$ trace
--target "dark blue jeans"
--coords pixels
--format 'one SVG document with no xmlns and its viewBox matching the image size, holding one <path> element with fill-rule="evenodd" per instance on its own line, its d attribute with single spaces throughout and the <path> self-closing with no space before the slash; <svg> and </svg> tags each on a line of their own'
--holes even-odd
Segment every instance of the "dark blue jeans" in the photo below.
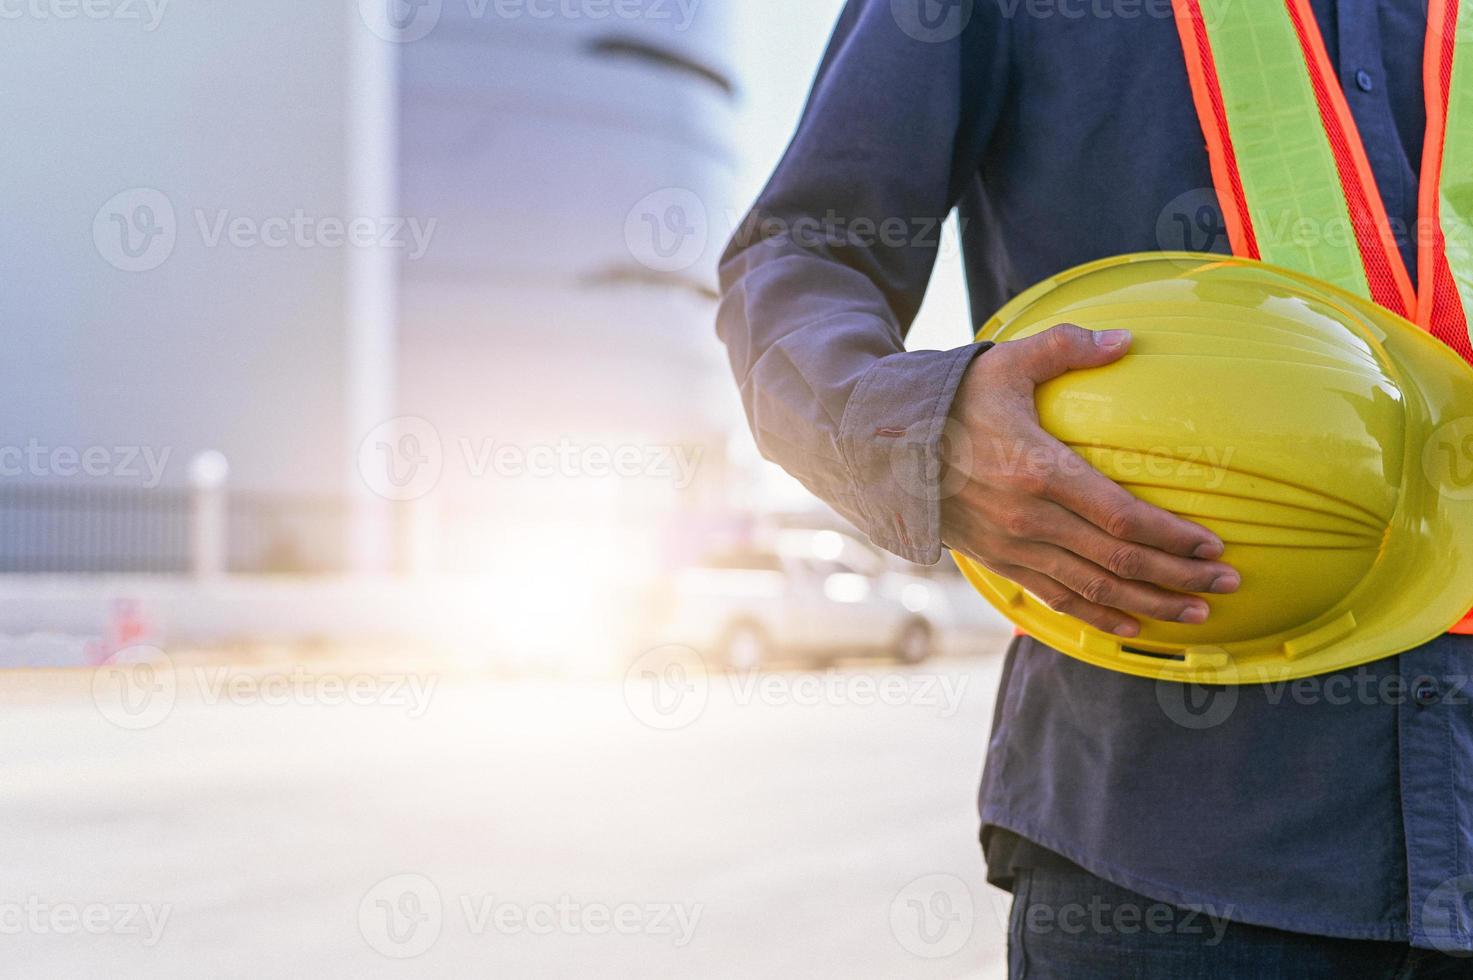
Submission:
<svg viewBox="0 0 1473 980">
<path fill-rule="evenodd" d="M 1319 937 L 1230 922 L 1231 909 L 1186 910 L 1155 901 L 1081 871 L 1036 869 L 1019 871 L 1015 882 L 1009 946 L 1010 977 L 1014 980 L 1345 980 L 1351 978 L 1398 980 L 1444 980 L 1473 977 L 1473 958 L 1460 958 L 1395 943 Z"/>
</svg>

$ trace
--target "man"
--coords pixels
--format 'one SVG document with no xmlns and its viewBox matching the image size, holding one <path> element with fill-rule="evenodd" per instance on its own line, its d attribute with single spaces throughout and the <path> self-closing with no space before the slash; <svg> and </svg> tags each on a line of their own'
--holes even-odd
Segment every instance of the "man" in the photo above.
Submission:
<svg viewBox="0 0 1473 980">
<path fill-rule="evenodd" d="M 949 547 L 1018 582 L 1057 609 L 1123 638 L 1135 635 L 1143 618 L 1201 624 L 1211 611 L 1199 596 L 1234 592 L 1242 583 L 1213 532 L 1138 501 L 1101 475 L 1064 464 L 1067 450 L 1038 427 L 1032 391 L 1046 379 L 1129 356 L 1130 336 L 1063 325 L 1023 342 L 907 354 L 902 340 L 919 307 L 937 251 L 936 222 L 958 208 L 974 319 L 979 323 L 1019 291 L 1070 266 L 1105 256 L 1165 248 L 1230 251 L 1170 0 L 1034 3 L 997 0 L 849 0 L 790 149 L 723 259 L 720 327 L 760 448 L 890 552 L 934 564 Z M 1009 952 L 1014 977 L 1473 977 L 1467 906 L 1473 891 L 1473 712 L 1460 680 L 1473 662 L 1473 637 L 1451 636 L 1303 688 L 1259 685 L 1232 689 L 1231 710 L 1193 721 L 1156 682 L 1085 665 L 1026 637 L 1013 641 L 1004 669 L 980 799 L 989 880 L 1015 893 Z M 1417 270 L 1418 179 L 1426 123 L 1422 86 L 1428 0 L 1315 0 L 1309 5 L 1351 112 L 1406 267 Z M 964 467 L 946 467 L 944 430 L 970 447 Z M 1048 479 L 1009 464 L 1018 458 L 1057 460 Z M 1081 928 L 1063 925 L 1083 908 Z"/>
</svg>

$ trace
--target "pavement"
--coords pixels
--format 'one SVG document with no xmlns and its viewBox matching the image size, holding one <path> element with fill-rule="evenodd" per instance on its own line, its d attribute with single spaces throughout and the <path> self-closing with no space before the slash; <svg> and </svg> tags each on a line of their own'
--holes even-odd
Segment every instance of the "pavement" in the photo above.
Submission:
<svg viewBox="0 0 1473 980">
<path fill-rule="evenodd" d="M 974 801 L 1001 660 L 1002 637 L 992 654 L 907 668 L 879 665 L 736 678 L 706 673 L 699 663 L 642 660 L 622 680 L 512 680 L 424 669 L 176 662 L 114 671 L 10 671 L 0 675 L 0 937 L 5 975 L 21 977 L 377 977 L 904 978 L 1003 977 L 1008 897 L 984 884 Z"/>
</svg>

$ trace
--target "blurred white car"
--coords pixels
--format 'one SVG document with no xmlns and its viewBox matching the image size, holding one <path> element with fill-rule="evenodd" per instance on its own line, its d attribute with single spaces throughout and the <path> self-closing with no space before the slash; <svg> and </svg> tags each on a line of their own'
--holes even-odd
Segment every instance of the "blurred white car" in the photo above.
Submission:
<svg viewBox="0 0 1473 980">
<path fill-rule="evenodd" d="M 745 671 L 776 660 L 822 664 L 849 657 L 888 657 L 915 664 L 926 660 L 936 652 L 937 626 L 930 614 L 945 603 L 936 585 L 924 577 L 894 571 L 880 554 L 854 537 L 830 530 L 778 532 L 770 545 L 716 552 L 695 565 L 678 570 L 663 585 L 652 625 L 657 642 L 693 646 L 714 665 Z"/>
</svg>

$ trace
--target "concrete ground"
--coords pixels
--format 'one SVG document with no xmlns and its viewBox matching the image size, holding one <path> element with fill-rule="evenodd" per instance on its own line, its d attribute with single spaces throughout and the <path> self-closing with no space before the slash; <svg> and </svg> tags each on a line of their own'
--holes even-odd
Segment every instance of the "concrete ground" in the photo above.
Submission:
<svg viewBox="0 0 1473 980">
<path fill-rule="evenodd" d="M 918 667 L 858 666 L 823 674 L 777 673 L 746 681 L 704 673 L 699 664 L 644 660 L 620 682 L 505 681 L 452 673 L 194 664 L 124 671 L 0 673 L 0 939 L 6 975 L 34 977 L 423 977 L 856 978 L 1002 977 L 1007 898 L 984 884 L 973 806 L 1001 658 L 997 654 Z"/>
</svg>

